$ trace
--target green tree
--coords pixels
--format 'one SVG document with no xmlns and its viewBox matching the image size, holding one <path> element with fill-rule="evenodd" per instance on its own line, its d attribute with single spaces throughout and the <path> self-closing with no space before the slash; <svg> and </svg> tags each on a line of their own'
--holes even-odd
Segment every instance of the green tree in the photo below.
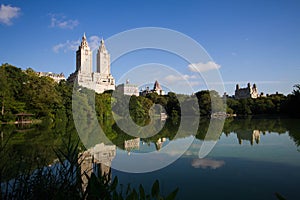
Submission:
<svg viewBox="0 0 300 200">
<path fill-rule="evenodd" d="M 300 84 L 296 84 L 295 86 L 294 84 L 294 88 L 291 97 L 290 95 L 289 108 L 291 114 L 299 116 L 300 114 Z"/>
<path fill-rule="evenodd" d="M 296 84 L 295 86 L 294 84 L 294 88 L 292 94 L 296 97 L 300 97 L 300 84 Z"/>
<path fill-rule="evenodd" d="M 1 113 L 2 120 L 12 120 L 16 117 L 13 115 L 19 112 L 23 112 L 25 108 L 25 103 L 21 101 L 20 100 L 21 95 L 22 96 L 20 92 L 22 88 L 22 86 L 20 82 L 23 82 L 25 77 L 21 69 L 15 67 L 8 64 L 3 64 L 0 68 L 0 86 L 1 90 L 0 91 Z"/>
<path fill-rule="evenodd" d="M 211 114 L 212 113 L 217 112 L 221 112 L 225 110 L 224 107 L 225 106 L 222 99 L 218 93 L 218 92 L 213 90 L 209 91 L 207 90 L 203 90 L 205 91 L 200 91 L 196 93 L 196 95 L 198 99 L 200 111 L 200 115 L 202 115 L 206 116 Z M 212 108 L 212 104 L 213 102 L 213 106 Z"/>
<path fill-rule="evenodd" d="M 250 105 L 249 99 L 241 99 L 240 98 L 239 103 L 237 110 L 237 114 L 246 115 L 251 115 L 252 113 Z"/>
<path fill-rule="evenodd" d="M 54 119 L 55 117 L 55 112 L 63 107 L 63 103 L 62 98 L 59 94 L 56 88 L 57 83 L 54 82 L 54 80 L 48 77 L 38 77 L 35 72 L 31 71 L 32 70 L 27 70 L 26 72 L 28 76 L 28 80 L 24 85 L 24 90 L 26 90 L 26 93 L 24 95 L 25 101 L 27 106 L 32 112 L 36 113 L 38 117 L 47 116 L 48 116 Z"/>
<path fill-rule="evenodd" d="M 166 109 L 168 116 L 170 116 L 174 118 L 177 118 L 181 115 L 181 111 L 180 104 L 175 93 L 171 92 L 169 92 L 167 96 L 167 102 Z"/>
<path fill-rule="evenodd" d="M 9 92 L 10 94 L 9 89 L 10 89 L 8 84 L 7 77 L 5 69 L 5 66 L 2 65 L 0 68 L 0 91 L 1 107 L 1 115 L 4 116 L 5 108 L 7 100 L 8 98 L 9 100 Z"/>
</svg>

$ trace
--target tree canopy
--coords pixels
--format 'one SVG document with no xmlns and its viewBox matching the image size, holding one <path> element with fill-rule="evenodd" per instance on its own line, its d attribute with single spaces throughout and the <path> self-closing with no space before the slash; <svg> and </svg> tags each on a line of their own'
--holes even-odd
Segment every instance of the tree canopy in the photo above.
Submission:
<svg viewBox="0 0 300 200">
<path fill-rule="evenodd" d="M 173 118 L 178 120 L 182 114 L 187 115 L 193 115 L 210 116 L 212 113 L 226 111 L 231 114 L 245 115 L 268 114 L 287 114 L 299 116 L 300 112 L 300 84 L 296 84 L 291 94 L 286 96 L 281 94 L 274 94 L 254 99 L 238 99 L 221 97 L 216 91 L 211 91 L 205 90 L 197 92 L 193 95 L 183 95 L 170 92 L 166 95 L 159 95 L 155 93 L 151 93 L 144 96 L 129 96 L 125 97 L 126 101 L 122 100 L 121 94 L 112 96 L 112 91 L 107 91 L 102 94 L 96 94 L 94 109 L 101 124 L 112 119 L 112 112 L 117 112 L 122 116 L 124 109 L 129 107 L 129 113 L 131 118 L 139 125 L 145 125 L 149 119 L 149 113 L 152 108 L 156 115 L 166 111 L 168 117 Z M 30 68 L 24 70 L 8 64 L 3 64 L 0 68 L 0 98 L 1 112 L 0 121 L 11 121 L 15 120 L 15 114 L 23 112 L 33 113 L 36 118 L 40 118 L 47 117 L 53 120 L 64 121 L 61 119 L 72 118 L 72 100 L 73 86 L 64 80 L 57 84 L 53 79 L 46 77 L 39 77 L 35 71 Z M 94 92 L 84 88 L 81 93 L 88 91 L 92 93 Z M 129 106 L 123 104 L 129 101 Z M 152 107 L 156 104 L 161 107 Z"/>
</svg>

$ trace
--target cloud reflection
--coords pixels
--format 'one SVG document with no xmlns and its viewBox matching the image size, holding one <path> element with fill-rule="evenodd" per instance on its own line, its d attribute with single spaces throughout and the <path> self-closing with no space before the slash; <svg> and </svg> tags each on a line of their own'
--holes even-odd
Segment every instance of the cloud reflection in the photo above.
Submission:
<svg viewBox="0 0 300 200">
<path fill-rule="evenodd" d="M 217 160 L 209 159 L 203 158 L 205 159 L 193 159 L 192 163 L 190 164 L 195 168 L 200 168 L 204 169 L 208 168 L 215 169 L 222 167 L 225 163 L 225 161 L 221 160 Z"/>
</svg>

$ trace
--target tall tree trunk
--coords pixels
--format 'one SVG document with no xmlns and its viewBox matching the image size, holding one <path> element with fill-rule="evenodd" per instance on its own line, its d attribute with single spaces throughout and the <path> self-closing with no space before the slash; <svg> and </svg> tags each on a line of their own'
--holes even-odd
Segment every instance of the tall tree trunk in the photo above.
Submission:
<svg viewBox="0 0 300 200">
<path fill-rule="evenodd" d="M 4 96 L 2 99 L 2 108 L 1 113 L 3 117 L 4 114 Z"/>
</svg>

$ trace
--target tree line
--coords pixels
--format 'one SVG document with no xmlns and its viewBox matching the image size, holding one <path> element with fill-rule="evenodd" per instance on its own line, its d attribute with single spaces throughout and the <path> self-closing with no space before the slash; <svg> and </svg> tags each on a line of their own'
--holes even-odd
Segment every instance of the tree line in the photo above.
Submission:
<svg viewBox="0 0 300 200">
<path fill-rule="evenodd" d="M 151 93 L 144 96 L 121 97 L 122 94 L 112 95 L 112 91 L 107 91 L 102 94 L 95 94 L 95 105 L 90 105 L 91 101 L 86 99 L 86 104 L 93 107 L 100 123 L 107 123 L 107 121 L 113 120 L 112 115 L 112 110 L 121 116 L 127 106 L 123 104 L 129 101 L 129 112 L 132 119 L 138 124 L 146 124 L 149 120 L 149 109 L 157 115 L 161 112 L 166 112 L 169 118 L 178 119 L 183 115 L 193 115 L 210 116 L 212 113 L 225 111 L 230 114 L 246 115 L 269 114 L 287 114 L 297 116 L 300 114 L 300 84 L 294 86 L 294 89 L 291 94 L 286 96 L 282 94 L 274 94 L 264 97 L 260 97 L 256 99 L 242 99 L 226 98 L 222 97 L 215 91 L 204 90 L 191 95 L 176 94 L 170 91 L 167 95 L 159 95 L 155 93 Z M 72 103 L 73 85 L 65 81 L 57 83 L 49 77 L 39 77 L 34 70 L 30 68 L 23 70 L 9 64 L 3 64 L 0 68 L 0 98 L 1 112 L 0 121 L 14 121 L 17 113 L 27 112 L 32 113 L 39 119 L 48 118 L 54 121 L 61 122 L 72 119 Z M 88 92 L 92 93 L 94 92 L 84 88 L 75 91 L 81 93 L 86 96 Z M 153 109 L 154 104 L 162 105 L 160 107 Z M 127 97 L 128 101 L 124 101 Z"/>
<path fill-rule="evenodd" d="M 282 115 L 299 116 L 300 114 L 300 83 L 294 86 L 292 93 L 286 96 L 278 93 L 256 98 L 256 99 L 249 98 L 247 99 L 240 99 L 228 98 L 226 99 L 227 109 L 227 113 L 234 113 L 240 115 L 260 115 L 264 114 L 271 115 L 278 114 Z"/>
</svg>

